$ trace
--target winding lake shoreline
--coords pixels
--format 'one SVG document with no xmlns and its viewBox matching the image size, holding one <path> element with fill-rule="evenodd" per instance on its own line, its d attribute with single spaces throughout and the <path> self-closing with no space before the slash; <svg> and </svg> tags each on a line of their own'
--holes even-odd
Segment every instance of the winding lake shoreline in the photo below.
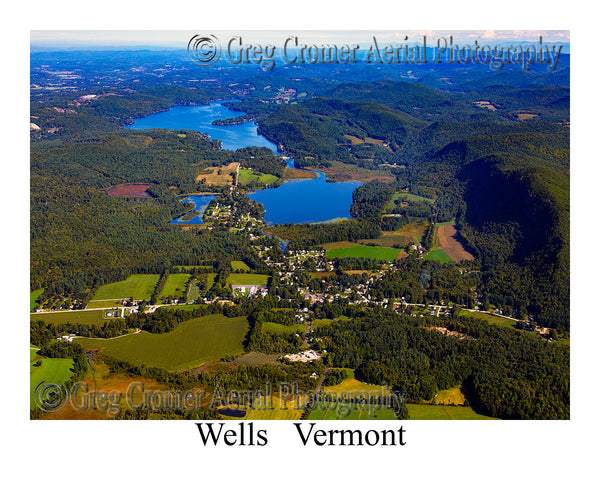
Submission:
<svg viewBox="0 0 600 480">
<path fill-rule="evenodd" d="M 352 200 L 352 192 L 363 183 L 358 181 L 330 182 L 324 173 L 317 170 L 296 169 L 293 159 L 283 156 L 289 170 L 298 170 L 304 172 L 296 178 L 287 179 L 279 186 L 246 193 L 248 197 L 262 204 L 265 209 L 264 219 L 268 225 L 290 223 L 323 223 L 341 219 L 349 219 Z M 211 139 L 220 141 L 222 150 L 235 150 L 246 147 L 265 147 L 278 154 L 277 145 L 257 133 L 258 125 L 253 121 L 249 120 L 242 123 L 229 125 L 215 125 L 214 121 L 232 119 L 246 116 L 245 112 L 236 112 L 221 104 L 232 100 L 213 101 L 209 105 L 177 106 L 165 111 L 138 119 L 124 128 L 140 130 L 159 128 L 178 130 L 195 130 L 208 135 Z M 180 224 L 201 224 L 205 206 L 204 210 L 193 218 L 186 222 L 180 220 L 191 211 L 169 222 Z M 313 172 L 318 176 L 309 178 L 307 172 Z M 201 195 L 186 195 L 186 199 Z M 204 198 L 200 203 L 199 209 L 203 208 Z"/>
</svg>

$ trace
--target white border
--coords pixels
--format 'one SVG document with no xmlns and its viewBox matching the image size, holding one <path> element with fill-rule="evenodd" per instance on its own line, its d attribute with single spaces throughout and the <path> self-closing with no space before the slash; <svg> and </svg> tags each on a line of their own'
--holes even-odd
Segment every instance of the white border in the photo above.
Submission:
<svg viewBox="0 0 600 480">
<path fill-rule="evenodd" d="M 571 29 L 573 77 L 572 122 L 572 253 L 572 352 L 572 420 L 560 422 L 404 422 L 408 443 L 405 447 L 369 448 L 303 448 L 289 432 L 293 425 L 282 422 L 254 422 L 258 429 L 266 425 L 272 440 L 266 448 L 203 448 L 194 425 L 183 422 L 29 422 L 26 374 L 23 346 L 28 336 L 28 323 L 22 307 L 8 307 L 3 314 L 5 341 L 2 351 L 7 372 L 1 412 L 8 421 L 9 454 L 2 468 L 17 467 L 23 474 L 57 478 L 78 474 L 91 478 L 131 475 L 147 478 L 218 475 L 226 479 L 238 474 L 251 478 L 334 476 L 375 477 L 386 475 L 428 478 L 524 478 L 527 474 L 540 478 L 562 478 L 583 470 L 595 458 L 597 439 L 585 436 L 587 431 L 594 432 L 597 374 L 594 365 L 596 312 L 589 305 L 595 298 L 587 271 L 595 272 L 597 263 L 584 254 L 595 237 L 596 216 L 588 192 L 596 192 L 596 130 L 584 107 L 598 98 L 594 68 L 596 63 L 592 25 L 584 22 L 592 13 L 578 12 L 576 6 L 553 1 L 539 4 L 511 0 L 497 3 L 420 2 L 416 4 L 369 2 L 326 3 L 322 1 L 280 2 L 174 3 L 128 3 L 111 0 L 86 4 L 79 1 L 30 2 L 10 7 L 19 10 L 16 21 L 5 11 L 10 29 L 3 31 L 4 49 L 8 55 L 3 72 L 3 144 L 11 148 L 4 158 L 5 182 L 11 185 L 2 192 L 5 209 L 5 267 L 2 293 L 13 304 L 27 305 L 28 271 L 28 166 L 29 146 L 25 120 L 29 98 L 29 30 L 50 29 L 170 29 L 203 30 L 293 29 L 329 30 L 472 29 L 515 28 Z"/>
</svg>

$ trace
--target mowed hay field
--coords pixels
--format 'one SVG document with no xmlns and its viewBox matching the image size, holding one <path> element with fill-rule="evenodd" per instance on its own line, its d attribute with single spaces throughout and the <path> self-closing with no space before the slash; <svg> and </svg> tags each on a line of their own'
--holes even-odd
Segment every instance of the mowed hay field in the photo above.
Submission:
<svg viewBox="0 0 600 480">
<path fill-rule="evenodd" d="M 136 300 L 150 299 L 160 275 L 156 274 L 135 274 L 130 276 L 124 281 L 107 284 L 99 287 L 93 299 L 94 300 L 123 299 L 132 297 Z"/>
<path fill-rule="evenodd" d="M 327 250 L 326 257 L 327 259 L 351 257 L 356 258 L 372 258 L 387 261 L 392 261 L 397 259 L 402 252 L 402 250 L 388 247 L 378 247 L 372 246 L 359 245 L 355 246 Z"/>
<path fill-rule="evenodd" d="M 241 186 L 245 186 L 253 182 L 257 181 L 265 185 L 269 185 L 277 181 L 279 178 L 271 174 L 266 174 L 245 169 L 240 169 L 238 179 L 238 184 Z"/>
<path fill-rule="evenodd" d="M 474 259 L 473 255 L 466 251 L 459 241 L 456 238 L 458 233 L 454 225 L 440 225 L 437 229 L 437 242 L 441 249 L 443 249 L 452 260 L 458 263 L 463 260 L 472 260 Z"/>
<path fill-rule="evenodd" d="M 110 319 L 106 317 L 105 319 L 103 310 L 74 310 L 72 311 L 64 311 L 30 314 L 30 320 L 35 322 L 40 320 L 46 323 L 57 325 L 61 325 L 69 323 L 74 324 L 94 325 L 101 326 Z"/>
<path fill-rule="evenodd" d="M 453 261 L 452 259 L 444 250 L 440 249 L 434 249 L 427 253 L 423 258 L 426 260 L 438 261 L 442 263 L 452 263 Z"/>
<path fill-rule="evenodd" d="M 225 166 L 215 167 L 208 168 L 196 177 L 196 184 L 204 180 L 207 185 L 224 186 L 234 184 L 234 179 L 237 174 L 239 166 L 239 162 L 233 162 Z"/>
<path fill-rule="evenodd" d="M 162 300 L 168 297 L 171 299 L 186 295 L 186 290 L 185 286 L 187 282 L 191 275 L 184 273 L 177 274 L 172 274 L 168 275 L 167 279 L 161 292 L 160 293 L 159 298 Z"/>
<path fill-rule="evenodd" d="M 76 340 L 86 349 L 101 349 L 104 354 L 119 360 L 124 360 L 134 365 L 143 365 L 160 368 L 171 371 L 180 371 L 198 366 L 208 361 L 219 360 L 224 357 L 242 354 L 244 350 L 242 343 L 248 331 L 249 326 L 246 317 L 229 318 L 222 315 L 210 315 L 183 322 L 170 332 L 162 334 L 152 334 L 145 332 L 112 339 L 93 339 L 81 338 Z"/>
<path fill-rule="evenodd" d="M 238 274 L 233 273 L 228 276 L 227 281 L 227 285 L 263 285 L 268 283 L 269 277 L 268 275 L 248 273 Z"/>
</svg>

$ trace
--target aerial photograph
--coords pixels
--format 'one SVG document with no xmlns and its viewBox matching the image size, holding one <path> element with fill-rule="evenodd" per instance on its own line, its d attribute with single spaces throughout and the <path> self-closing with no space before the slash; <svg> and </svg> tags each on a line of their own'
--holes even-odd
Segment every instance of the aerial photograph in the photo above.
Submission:
<svg viewBox="0 0 600 480">
<path fill-rule="evenodd" d="M 563 420 L 571 418 L 570 113 L 570 34 L 569 30 L 343 31 L 211 31 L 31 30 L 29 50 L 29 211 L 30 353 L 29 418 L 42 425 L 44 420 L 189 420 L 241 425 L 246 421 L 287 420 L 308 431 L 312 422 L 380 420 L 388 429 L 410 420 Z"/>
</svg>

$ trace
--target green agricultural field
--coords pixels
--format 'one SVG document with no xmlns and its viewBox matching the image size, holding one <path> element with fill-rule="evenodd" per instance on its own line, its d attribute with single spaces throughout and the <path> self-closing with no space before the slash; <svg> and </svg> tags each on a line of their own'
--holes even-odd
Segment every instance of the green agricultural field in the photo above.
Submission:
<svg viewBox="0 0 600 480">
<path fill-rule="evenodd" d="M 461 310 L 460 315 L 461 316 L 480 319 L 484 320 L 492 324 L 508 328 L 514 328 L 518 321 L 493 315 L 483 312 L 472 312 L 464 310 Z"/>
<path fill-rule="evenodd" d="M 132 297 L 136 300 L 150 299 L 157 283 L 160 277 L 158 274 L 138 274 L 129 276 L 126 280 L 101 286 L 92 300 L 124 299 Z"/>
<path fill-rule="evenodd" d="M 30 311 L 32 311 L 39 306 L 38 304 L 38 300 L 42 293 L 43 293 L 44 289 L 42 288 L 43 289 L 39 289 L 32 292 L 30 292 Z"/>
<path fill-rule="evenodd" d="M 76 339 L 85 349 L 101 349 L 104 354 L 119 360 L 124 360 L 135 365 L 143 365 L 165 369 L 171 371 L 180 371 L 198 366 L 208 361 L 219 360 L 224 357 L 240 355 L 244 350 L 242 343 L 247 333 L 249 326 L 246 317 L 228 318 L 222 315 L 210 315 L 183 322 L 170 332 L 162 334 L 152 334 L 145 332 L 112 339 Z"/>
<path fill-rule="evenodd" d="M 395 192 L 389 202 L 385 206 L 383 211 L 384 213 L 394 209 L 396 206 L 395 201 L 400 199 L 403 201 L 416 203 L 420 202 L 429 203 L 433 203 L 435 200 L 428 198 L 408 193 L 404 192 Z"/>
<path fill-rule="evenodd" d="M 241 187 L 257 181 L 265 185 L 269 185 L 279 180 L 276 176 L 270 174 L 266 174 L 245 169 L 240 169 L 238 179 L 238 183 Z"/>
<path fill-rule="evenodd" d="M 266 333 L 279 334 L 295 334 L 293 333 L 303 334 L 306 328 L 306 325 L 298 324 L 289 325 L 289 326 L 271 322 L 264 322 L 262 326 L 262 331 Z"/>
<path fill-rule="evenodd" d="M 30 378 L 30 405 L 33 409 L 37 403 L 35 397 L 36 387 L 41 384 L 46 383 L 61 383 L 63 384 L 69 380 L 73 373 L 71 369 L 73 366 L 73 359 L 53 358 L 43 358 L 41 366 L 36 367 L 32 367 Z"/>
<path fill-rule="evenodd" d="M 442 263 L 454 263 L 454 262 L 447 254 L 444 250 L 440 249 L 435 249 L 426 254 L 423 258 L 426 260 L 438 261 Z"/>
<path fill-rule="evenodd" d="M 317 407 L 311 411 L 306 420 L 396 420 L 398 419 L 393 410 L 389 409 L 374 410 L 371 412 L 366 408 L 363 409 L 359 408 L 347 407 L 345 410 L 343 406 L 336 409 L 322 408 Z"/>
<path fill-rule="evenodd" d="M 30 320 L 35 322 L 40 320 L 46 323 L 57 325 L 61 325 L 69 323 L 74 324 L 94 325 L 101 326 L 109 320 L 104 317 L 104 312 L 101 310 L 74 310 L 72 311 L 62 311 L 43 313 L 36 313 L 30 314 Z"/>
<path fill-rule="evenodd" d="M 181 273 L 177 274 L 169 274 L 165 283 L 159 295 L 160 300 L 163 300 L 168 297 L 171 299 L 173 298 L 186 297 L 186 284 L 189 279 L 191 275 L 186 273 Z"/>
<path fill-rule="evenodd" d="M 227 285 L 262 285 L 268 283 L 269 276 L 267 275 L 246 273 L 242 274 L 237 274 L 233 273 L 228 276 L 227 281 Z"/>
<path fill-rule="evenodd" d="M 433 405 L 421 404 L 409 404 L 406 406 L 409 416 L 409 418 L 413 420 L 483 420 L 492 419 L 492 417 L 488 417 L 483 415 L 477 414 L 471 407 L 459 406 Z"/>
<path fill-rule="evenodd" d="M 355 246 L 328 250 L 326 254 L 327 259 L 352 257 L 355 258 L 372 258 L 380 260 L 389 261 L 396 260 L 398 256 L 403 250 L 393 248 L 368 246 L 361 245 L 359 246 Z"/>
<path fill-rule="evenodd" d="M 247 272 L 251 270 L 250 268 L 245 262 L 241 261 L 237 261 L 233 260 L 235 261 L 231 261 L 231 266 L 233 270 L 241 270 Z"/>
</svg>

